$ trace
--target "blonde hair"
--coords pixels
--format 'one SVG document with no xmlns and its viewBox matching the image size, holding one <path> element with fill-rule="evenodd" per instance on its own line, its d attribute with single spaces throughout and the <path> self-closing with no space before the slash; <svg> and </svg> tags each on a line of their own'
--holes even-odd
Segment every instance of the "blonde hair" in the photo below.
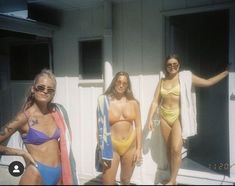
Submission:
<svg viewBox="0 0 235 186">
<path fill-rule="evenodd" d="M 40 77 L 45 76 L 46 76 L 52 80 L 54 83 L 56 88 L 56 80 L 55 76 L 51 70 L 47 69 L 43 69 L 40 73 L 35 76 L 32 86 L 30 87 L 26 96 L 25 101 L 22 107 L 23 112 L 24 111 L 26 110 L 33 105 L 35 101 L 34 94 L 31 90 L 32 87 L 35 86 L 38 81 Z"/>
<path fill-rule="evenodd" d="M 136 100 L 134 96 L 133 95 L 131 83 L 130 78 L 128 73 L 126 72 L 120 71 L 122 72 L 117 72 L 108 88 L 107 89 L 104 93 L 104 95 L 110 96 L 113 97 L 116 95 L 115 86 L 116 82 L 120 76 L 124 76 L 128 79 L 127 80 L 128 85 L 126 90 L 124 94 L 125 94 L 126 98 L 129 100 Z"/>
</svg>

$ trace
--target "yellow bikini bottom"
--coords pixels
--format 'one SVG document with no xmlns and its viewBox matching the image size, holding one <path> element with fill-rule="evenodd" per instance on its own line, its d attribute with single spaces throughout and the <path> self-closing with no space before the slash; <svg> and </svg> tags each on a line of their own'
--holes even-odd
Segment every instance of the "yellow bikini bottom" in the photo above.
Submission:
<svg viewBox="0 0 235 186">
<path fill-rule="evenodd" d="M 112 136 L 111 140 L 112 138 L 112 144 L 115 151 L 121 156 L 125 154 L 128 150 L 135 140 L 136 134 L 135 130 L 133 130 L 129 135 L 127 138 L 123 139 L 114 139 Z"/>
<path fill-rule="evenodd" d="M 178 119 L 180 111 L 179 108 L 169 109 L 166 108 L 162 106 L 160 108 L 160 114 L 163 119 L 171 126 L 175 123 L 174 122 Z"/>
</svg>

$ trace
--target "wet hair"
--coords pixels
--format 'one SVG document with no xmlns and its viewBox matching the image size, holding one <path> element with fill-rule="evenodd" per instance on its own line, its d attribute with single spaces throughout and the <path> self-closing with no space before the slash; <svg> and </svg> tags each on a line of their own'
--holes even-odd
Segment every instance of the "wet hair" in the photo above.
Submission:
<svg viewBox="0 0 235 186">
<path fill-rule="evenodd" d="M 181 68 L 181 66 L 182 62 L 178 55 L 176 54 L 172 54 L 168 55 L 165 59 L 164 64 L 164 69 L 166 74 L 168 74 L 167 69 L 167 63 L 170 59 L 174 59 L 177 60 Z"/>
<path fill-rule="evenodd" d="M 133 94 L 130 78 L 128 73 L 123 71 L 119 71 L 121 72 L 117 72 L 108 88 L 107 89 L 104 93 L 104 95 L 105 95 L 109 96 L 114 97 L 116 96 L 116 92 L 115 88 L 116 84 L 117 81 L 120 76 L 125 76 L 127 79 L 127 83 L 128 85 L 124 94 L 128 100 L 136 100 L 134 96 L 133 95 Z"/>
<path fill-rule="evenodd" d="M 55 76 L 52 72 L 51 70 L 47 69 L 42 69 L 40 73 L 35 76 L 32 86 L 31 85 L 26 96 L 25 101 L 22 107 L 23 112 L 24 111 L 26 110 L 34 104 L 35 100 L 34 94 L 31 89 L 36 85 L 39 79 L 40 78 L 44 76 L 46 76 L 52 80 L 54 83 L 56 88 L 56 80 Z"/>
</svg>

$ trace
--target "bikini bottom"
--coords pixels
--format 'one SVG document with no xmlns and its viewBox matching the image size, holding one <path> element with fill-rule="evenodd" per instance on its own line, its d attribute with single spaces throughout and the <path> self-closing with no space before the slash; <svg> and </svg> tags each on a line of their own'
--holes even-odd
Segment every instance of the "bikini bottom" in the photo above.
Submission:
<svg viewBox="0 0 235 186">
<path fill-rule="evenodd" d="M 38 166 L 37 168 L 40 174 L 42 179 L 43 185 L 57 185 L 57 183 L 59 180 L 61 176 L 61 165 L 54 167 L 49 166 L 41 163 L 37 161 L 36 162 Z"/>
<path fill-rule="evenodd" d="M 160 114 L 163 119 L 172 127 L 172 126 L 177 119 L 178 119 L 179 115 L 179 108 L 169 109 L 166 108 L 162 106 L 160 108 Z"/>
<path fill-rule="evenodd" d="M 136 136 L 136 133 L 134 129 L 129 135 L 127 138 L 123 139 L 114 139 L 112 136 L 112 144 L 115 151 L 121 156 L 125 154 L 128 150 L 135 140 Z"/>
</svg>

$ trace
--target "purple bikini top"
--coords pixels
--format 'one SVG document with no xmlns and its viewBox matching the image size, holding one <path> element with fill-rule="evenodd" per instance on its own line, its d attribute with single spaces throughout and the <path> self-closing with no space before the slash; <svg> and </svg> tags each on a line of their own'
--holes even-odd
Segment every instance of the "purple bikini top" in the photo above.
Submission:
<svg viewBox="0 0 235 186">
<path fill-rule="evenodd" d="M 60 137 L 60 131 L 58 127 L 56 129 L 52 137 L 50 137 L 42 132 L 37 130 L 29 126 L 29 130 L 27 134 L 26 135 L 22 135 L 22 139 L 25 144 L 30 144 L 39 145 L 44 143 L 50 140 L 54 140 L 52 139 L 58 140 Z M 25 112 L 25 116 L 27 117 L 28 120 L 28 117 Z"/>
</svg>

